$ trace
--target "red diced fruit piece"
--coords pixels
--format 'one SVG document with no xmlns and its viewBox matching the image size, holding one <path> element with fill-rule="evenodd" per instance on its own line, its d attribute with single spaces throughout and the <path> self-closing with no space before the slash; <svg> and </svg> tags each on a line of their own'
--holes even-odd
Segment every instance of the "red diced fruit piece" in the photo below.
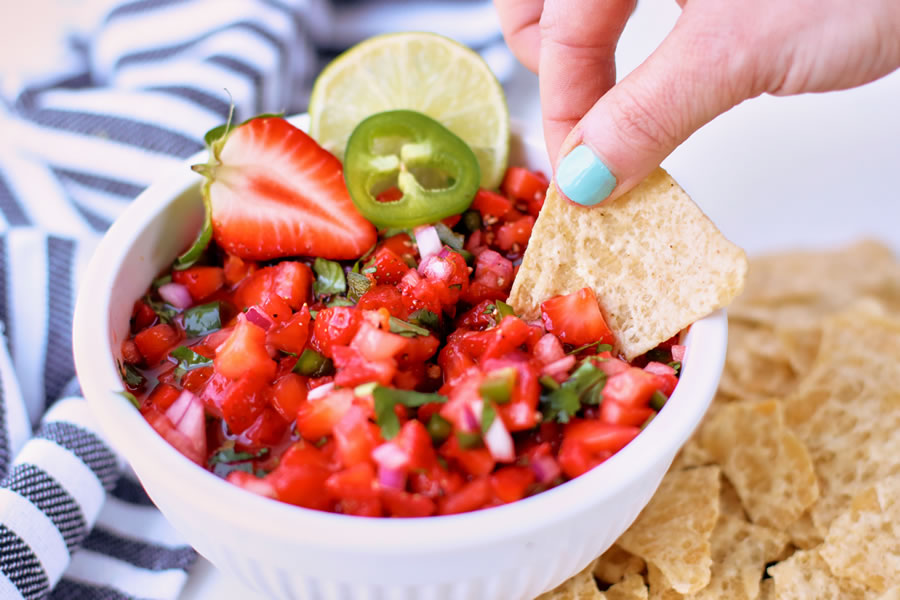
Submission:
<svg viewBox="0 0 900 600">
<path fill-rule="evenodd" d="M 231 334 L 216 351 L 214 363 L 217 372 L 231 379 L 237 379 L 246 375 L 267 381 L 273 378 L 278 365 L 269 356 L 265 346 L 266 340 L 266 332 L 258 326 L 248 321 L 242 314 L 238 319 L 237 323 Z"/>
<path fill-rule="evenodd" d="M 593 420 L 580 420 L 576 419 L 567 424 L 564 430 L 563 439 L 558 456 L 559 464 L 566 476 L 572 478 L 577 477 L 603 462 L 633 439 L 640 431 L 638 427 L 619 426 Z"/>
<path fill-rule="evenodd" d="M 365 498 L 374 498 L 379 494 L 375 479 L 375 470 L 371 463 L 365 462 L 360 462 L 337 472 L 329 476 L 325 483 L 325 488 L 333 497 L 343 499 L 352 498 L 356 499 Z"/>
<path fill-rule="evenodd" d="M 247 374 L 228 384 L 223 393 L 218 399 L 218 407 L 230 431 L 236 434 L 240 434 L 250 427 L 259 416 L 266 404 L 265 389 L 265 382 L 251 375 Z"/>
<path fill-rule="evenodd" d="M 369 422 L 363 409 L 357 406 L 351 406 L 334 426 L 333 433 L 337 448 L 337 454 L 343 466 L 348 467 L 362 463 L 369 464 L 372 460 L 372 451 L 382 440 L 377 426 Z"/>
<path fill-rule="evenodd" d="M 262 409 L 260 414 L 255 421 L 248 429 L 244 431 L 242 437 L 248 441 L 251 446 L 258 447 L 274 446 L 280 443 L 288 430 L 290 424 L 272 407 L 267 406 Z"/>
<path fill-rule="evenodd" d="M 313 279 L 312 273 L 309 267 L 303 263 L 295 261 L 285 261 L 275 265 L 266 267 L 257 271 L 241 283 L 234 296 L 236 304 L 240 310 L 256 305 L 263 305 L 270 296 L 277 295 L 287 302 L 291 309 L 298 310 L 310 299 L 310 291 Z"/>
<path fill-rule="evenodd" d="M 395 254 L 402 259 L 407 258 L 414 258 L 417 251 L 416 246 L 408 234 L 404 233 L 400 233 L 385 239 L 381 242 L 380 247 L 388 248 Z"/>
<path fill-rule="evenodd" d="M 640 406 L 631 406 L 606 399 L 605 398 L 600 408 L 600 420 L 606 423 L 616 425 L 641 426 L 646 420 L 655 413 L 652 408 Z"/>
<path fill-rule="evenodd" d="M 360 352 L 365 359 L 372 361 L 391 359 L 408 345 L 407 339 L 399 335 L 381 330 L 364 321 L 351 342 L 351 346 Z"/>
<path fill-rule="evenodd" d="M 434 514 L 435 510 L 435 505 L 433 500 L 421 494 L 402 491 L 384 487 L 381 491 L 381 499 L 384 506 L 392 517 L 422 517 Z"/>
<path fill-rule="evenodd" d="M 279 325 L 267 332 L 266 341 L 278 350 L 299 355 L 304 349 L 309 337 L 309 328 L 311 317 L 308 307 L 304 305 L 298 312 L 294 314 L 284 323 Z"/>
<path fill-rule="evenodd" d="M 498 470 L 490 476 L 491 487 L 494 495 L 502 502 L 507 503 L 515 501 L 525 497 L 529 488 L 535 481 L 535 477 L 533 472 L 530 468 L 522 466 L 507 466 Z"/>
<path fill-rule="evenodd" d="M 134 341 L 130 339 L 123 341 L 122 348 L 122 357 L 125 362 L 132 365 L 142 363 L 143 357 Z"/>
<path fill-rule="evenodd" d="M 179 389 L 170 384 L 160 383 L 153 390 L 148 397 L 148 403 L 155 407 L 159 411 L 163 413 L 174 403 L 181 393 Z"/>
<path fill-rule="evenodd" d="M 527 215 L 513 221 L 505 223 L 497 230 L 496 244 L 501 250 L 508 251 L 515 247 L 522 248 L 526 246 L 535 222 L 535 217 Z"/>
<path fill-rule="evenodd" d="M 578 291 L 564 295 L 556 296 L 542 303 L 541 307 L 543 323 L 548 331 L 557 335 L 562 342 L 575 346 L 580 346 L 595 342 L 610 344 L 614 343 L 614 338 L 603 317 L 593 290 L 586 287 Z"/>
<path fill-rule="evenodd" d="M 536 173 L 524 168 L 512 166 L 508 168 L 500 187 L 504 194 L 515 199 L 526 201 L 541 198 L 545 195 L 549 183 L 546 178 L 542 174 Z"/>
<path fill-rule="evenodd" d="M 255 262 L 251 261 L 246 261 L 236 256 L 228 254 L 225 259 L 223 269 L 225 280 L 228 285 L 232 286 L 240 282 L 245 278 L 257 270 L 257 266 Z"/>
<path fill-rule="evenodd" d="M 172 277 L 174 282 L 184 285 L 188 290 L 192 298 L 196 303 L 205 300 L 217 291 L 224 285 L 225 281 L 224 269 L 220 267 L 206 266 L 196 266 L 183 270 L 177 270 L 173 272 Z"/>
<path fill-rule="evenodd" d="M 334 380 L 337 385 L 344 387 L 353 387 L 364 383 L 375 382 L 386 386 L 390 383 L 397 371 L 396 363 L 393 359 L 379 360 L 369 360 L 356 348 L 348 346 L 333 346 L 331 349 L 337 372 Z"/>
<path fill-rule="evenodd" d="M 362 321 L 360 310 L 350 307 L 330 307 L 319 311 L 314 322 L 312 341 L 312 346 L 318 351 L 328 357 L 332 357 L 332 348 L 339 345 L 344 346 L 349 345 L 359 328 Z"/>
<path fill-rule="evenodd" d="M 199 394 L 213 374 L 215 370 L 210 366 L 206 366 L 190 370 L 183 375 L 181 382 L 183 388 L 196 394 Z"/>
<path fill-rule="evenodd" d="M 169 351 L 177 345 L 182 339 L 180 333 L 171 325 L 164 323 L 159 323 L 140 332 L 134 337 L 134 342 L 148 367 L 155 367 L 165 358 Z"/>
<path fill-rule="evenodd" d="M 376 242 L 375 228 L 359 214 L 351 200 L 344 180 L 341 162 L 305 133 L 281 117 L 259 117 L 231 129 L 213 163 L 194 167 L 208 178 L 207 192 L 211 205 L 214 240 L 227 252 L 243 259 L 264 260 L 287 256 L 319 256 L 332 259 L 356 259 Z"/>
<path fill-rule="evenodd" d="M 443 498 L 439 502 L 438 514 L 457 514 L 472 511 L 481 508 L 490 501 L 492 492 L 489 480 L 485 477 L 479 477 L 466 484 L 457 491 Z"/>
<path fill-rule="evenodd" d="M 332 435 L 335 426 L 353 404 L 353 390 L 348 389 L 330 390 L 324 397 L 309 398 L 301 404 L 296 417 L 296 424 L 299 432 L 307 441 L 316 442 L 326 436 Z"/>
<path fill-rule="evenodd" d="M 155 323 L 158 317 L 151 307 L 147 303 L 142 300 L 138 300 L 134 305 L 132 317 L 132 332 L 138 332 L 146 328 Z"/>
<path fill-rule="evenodd" d="M 483 217 L 493 217 L 499 219 L 505 217 L 513 208 L 512 201 L 500 194 L 488 190 L 480 189 L 476 194 L 471 206 L 472 209 L 478 211 Z"/>
<path fill-rule="evenodd" d="M 609 378 L 603 389 L 604 402 L 609 401 L 619 403 L 626 406 L 641 407 L 647 406 L 654 392 L 658 389 L 656 379 L 652 374 L 636 367 L 629 367 L 628 369 Z"/>
<path fill-rule="evenodd" d="M 470 284 L 468 292 L 462 297 L 471 304 L 476 304 L 484 300 L 501 300 L 506 299 L 513 280 L 513 267 L 512 262 L 493 250 L 485 249 L 478 254 L 476 261 L 474 278 Z"/>
<path fill-rule="evenodd" d="M 325 483 L 330 474 L 327 458 L 317 449 L 310 444 L 302 441 L 295 444 L 284 453 L 279 464 L 265 479 L 273 488 L 278 499 L 288 503 L 314 509 L 325 510 L 331 505 L 331 499 L 325 488 Z"/>
<path fill-rule="evenodd" d="M 308 389 L 306 385 L 306 379 L 299 375 L 292 373 L 288 373 L 276 380 L 269 392 L 269 400 L 271 404 L 279 413 L 285 419 L 289 421 L 294 420 L 300 407 L 307 399 Z"/>
<path fill-rule="evenodd" d="M 376 201 L 381 202 L 393 202 L 399 200 L 403 197 L 403 193 L 397 186 L 392 186 L 383 191 L 376 195 Z"/>
<path fill-rule="evenodd" d="M 387 309 L 391 315 L 405 320 L 407 316 L 407 311 L 403 303 L 400 291 L 393 285 L 374 285 L 361 297 L 357 303 L 357 308 L 365 310 L 377 310 L 381 308 Z"/>
<path fill-rule="evenodd" d="M 376 251 L 372 262 L 372 266 L 375 270 L 373 276 L 378 284 L 386 284 L 395 285 L 399 283 L 403 276 L 410 268 L 397 254 L 388 247 L 384 246 Z"/>
</svg>

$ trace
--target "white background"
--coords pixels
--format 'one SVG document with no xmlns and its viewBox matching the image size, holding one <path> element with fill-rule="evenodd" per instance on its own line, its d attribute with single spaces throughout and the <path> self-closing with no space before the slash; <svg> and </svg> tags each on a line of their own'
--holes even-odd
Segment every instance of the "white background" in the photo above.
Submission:
<svg viewBox="0 0 900 600">
<path fill-rule="evenodd" d="M 798 246 L 828 247 L 867 235 L 880 238 L 900 253 L 900 71 L 882 80 L 854 90 L 789 98 L 763 97 L 748 101 L 706 126 L 672 154 L 663 164 L 730 238 L 752 254 Z M 86 6 L 105 0 L 33 0 L 27 4 L 0 2 L 0 43 L 7 51 L 14 47 L 21 51 L 0 52 L 0 84 L 7 90 L 16 88 L 16 70 L 26 70 L 59 58 L 58 33 L 87 15 Z M 650 53 L 670 28 L 679 13 L 675 3 L 664 0 L 642 0 L 628 25 L 618 51 L 619 76 L 627 74 Z M 263 600 L 201 559 L 181 599 L 185 600 Z M 507 87 L 512 116 L 541 127 L 536 77 L 522 70 Z"/>
</svg>

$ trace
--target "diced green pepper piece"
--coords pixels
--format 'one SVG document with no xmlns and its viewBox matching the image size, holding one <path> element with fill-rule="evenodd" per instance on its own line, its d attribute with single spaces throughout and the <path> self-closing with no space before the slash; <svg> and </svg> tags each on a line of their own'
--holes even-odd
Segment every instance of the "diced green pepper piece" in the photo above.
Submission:
<svg viewBox="0 0 900 600">
<path fill-rule="evenodd" d="M 330 374 L 333 370 L 333 362 L 328 358 L 312 349 L 308 348 L 303 351 L 293 369 L 294 372 L 305 376 L 314 377 L 318 377 Z"/>
<path fill-rule="evenodd" d="M 510 401 L 513 389 L 516 381 L 517 371 L 514 367 L 506 367 L 489 372 L 478 388 L 482 399 L 494 402 L 498 404 L 504 404 Z"/>
</svg>

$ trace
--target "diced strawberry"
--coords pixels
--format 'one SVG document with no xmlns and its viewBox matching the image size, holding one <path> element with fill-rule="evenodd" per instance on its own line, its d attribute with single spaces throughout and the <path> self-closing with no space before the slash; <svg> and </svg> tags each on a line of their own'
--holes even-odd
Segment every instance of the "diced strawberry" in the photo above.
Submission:
<svg viewBox="0 0 900 600">
<path fill-rule="evenodd" d="M 366 310 L 376 310 L 380 308 L 386 308 L 392 316 L 405 320 L 408 316 L 408 312 L 403 302 L 400 291 L 393 285 L 374 285 L 361 297 L 357 303 L 358 308 Z"/>
<path fill-rule="evenodd" d="M 269 390 L 269 402 L 286 420 L 291 421 L 295 419 L 297 412 L 302 404 L 306 401 L 308 392 L 305 378 L 294 373 L 288 373 L 277 379 Z"/>
<path fill-rule="evenodd" d="M 399 335 L 378 329 L 367 322 L 363 322 L 350 344 L 353 348 L 357 349 L 364 358 L 371 361 L 391 359 L 402 350 L 406 348 L 408 343 L 407 339 Z"/>
<path fill-rule="evenodd" d="M 549 183 L 546 178 L 542 175 L 521 167 L 512 166 L 508 168 L 500 187 L 504 194 L 517 200 L 528 201 L 538 198 L 542 199 L 546 192 Z"/>
<path fill-rule="evenodd" d="M 641 431 L 636 427 L 614 425 L 600 421 L 575 419 L 569 422 L 564 429 L 564 436 L 558 455 L 559 464 L 565 474 L 571 478 L 581 475 L 604 461 L 631 441 Z"/>
<path fill-rule="evenodd" d="M 378 427 L 368 421 L 364 409 L 352 405 L 335 425 L 333 431 L 334 436 L 337 446 L 337 455 L 345 468 L 362 463 L 370 464 L 372 460 L 371 454 L 375 447 L 382 442 Z"/>
<path fill-rule="evenodd" d="M 241 439 L 249 445 L 253 447 L 268 447 L 280 444 L 288 431 L 290 423 L 277 411 L 269 406 L 265 406 L 262 410 L 260 414 L 255 421 L 248 429 L 243 432 Z"/>
<path fill-rule="evenodd" d="M 483 189 L 479 189 L 471 205 L 471 209 L 479 212 L 484 217 L 504 218 L 513 208 L 512 201 L 498 193 Z"/>
<path fill-rule="evenodd" d="M 183 388 L 198 395 L 203 389 L 208 381 L 214 373 L 214 369 L 211 365 L 190 370 L 183 375 L 181 382 Z"/>
<path fill-rule="evenodd" d="M 405 261 L 407 259 L 414 259 L 417 253 L 417 247 L 408 234 L 404 233 L 399 233 L 382 241 L 379 247 L 388 248 L 396 255 Z"/>
<path fill-rule="evenodd" d="M 132 332 L 138 332 L 146 328 L 155 323 L 158 317 L 151 307 L 141 299 L 135 302 L 132 315 L 131 324 Z"/>
<path fill-rule="evenodd" d="M 299 432 L 305 439 L 315 442 L 325 436 L 331 435 L 335 426 L 353 404 L 353 390 L 349 389 L 331 390 L 324 398 L 308 399 L 300 405 L 296 419 L 297 428 Z"/>
<path fill-rule="evenodd" d="M 580 346 L 594 342 L 612 344 L 615 340 L 602 315 L 594 291 L 586 287 L 570 294 L 556 296 L 541 303 L 542 319 L 547 330 L 557 335 L 562 342 L 576 346 Z"/>
<path fill-rule="evenodd" d="M 316 350 L 326 356 L 331 357 L 333 347 L 339 345 L 348 345 L 356 334 L 362 322 L 361 310 L 351 307 L 330 307 L 319 311 L 314 322 L 311 344 Z"/>
<path fill-rule="evenodd" d="M 358 257 L 376 242 L 375 228 L 361 216 L 351 201 L 344 179 L 340 161 L 306 134 L 282 118 L 260 117 L 234 128 L 222 139 L 213 142 L 214 155 L 209 164 L 194 167 L 209 179 L 208 192 L 212 210 L 213 237 L 225 251 L 245 259 L 264 260 L 287 256 L 319 256 L 332 259 L 349 259 Z"/>
<path fill-rule="evenodd" d="M 235 303 L 242 310 L 253 305 L 262 305 L 273 295 L 279 295 L 294 310 L 299 310 L 310 298 L 310 293 L 313 277 L 311 270 L 306 264 L 295 261 L 284 261 L 278 264 L 266 267 L 257 271 L 241 283 L 234 297 Z"/>
<path fill-rule="evenodd" d="M 325 488 L 333 497 L 342 499 L 351 498 L 374 498 L 380 493 L 375 480 L 375 470 L 370 462 L 359 462 L 334 473 L 328 477 L 325 483 Z"/>
<path fill-rule="evenodd" d="M 605 398 L 600 408 L 600 420 L 606 423 L 617 425 L 640 426 L 654 413 L 653 409 L 643 406 L 630 406 Z"/>
<path fill-rule="evenodd" d="M 639 407 L 647 406 L 654 392 L 658 389 L 655 375 L 647 372 L 637 367 L 629 367 L 628 369 L 609 378 L 603 389 L 604 401 L 609 400 L 626 406 Z"/>
<path fill-rule="evenodd" d="M 464 485 L 459 491 L 440 499 L 438 506 L 438 514 L 454 514 L 472 511 L 482 507 L 490 501 L 492 492 L 488 477 L 479 477 Z"/>
<path fill-rule="evenodd" d="M 387 246 L 383 246 L 376 251 L 372 262 L 372 266 L 375 270 L 373 274 L 375 281 L 379 284 L 385 284 L 396 285 L 410 268 L 400 257 Z"/>
<path fill-rule="evenodd" d="M 354 387 L 364 383 L 375 382 L 385 385 L 389 385 L 397 370 L 396 361 L 391 358 L 374 360 L 367 359 L 357 348 L 350 346 L 333 346 L 331 349 L 337 372 L 334 380 L 337 385 L 344 387 Z"/>
<path fill-rule="evenodd" d="M 266 342 L 279 350 L 299 355 L 305 347 L 309 337 L 309 333 L 311 316 L 308 308 L 305 304 L 298 312 L 293 314 L 288 321 L 266 332 Z"/>
<path fill-rule="evenodd" d="M 502 502 L 507 503 L 515 501 L 525 497 L 529 487 L 535 482 L 535 477 L 533 472 L 530 468 L 522 466 L 508 466 L 502 468 L 495 472 L 490 476 L 491 487 L 494 495 Z"/>
<path fill-rule="evenodd" d="M 328 509 L 332 499 L 325 489 L 325 482 L 330 474 L 327 458 L 317 449 L 308 443 L 302 441 L 295 444 L 284 453 L 278 466 L 264 480 L 274 488 L 278 500 L 300 506 L 322 510 Z"/>
<path fill-rule="evenodd" d="M 256 263 L 252 261 L 246 261 L 234 255 L 228 254 L 224 261 L 223 269 L 226 283 L 230 286 L 232 286 L 242 281 L 242 280 L 256 271 L 258 267 Z"/>
<path fill-rule="evenodd" d="M 435 505 L 433 500 L 421 494 L 402 491 L 389 488 L 382 488 L 381 493 L 381 497 L 382 503 L 392 517 L 422 517 L 434 514 L 435 510 Z"/>
<path fill-rule="evenodd" d="M 223 268 L 210 266 L 195 266 L 184 270 L 177 270 L 173 271 L 172 278 L 174 282 L 184 285 L 188 290 L 192 298 L 196 303 L 205 300 L 221 288 L 225 282 L 225 277 Z"/>
<path fill-rule="evenodd" d="M 277 365 L 269 356 L 265 346 L 266 340 L 266 334 L 263 329 L 247 320 L 244 316 L 240 315 L 231 335 L 217 348 L 214 363 L 216 371 L 229 378 L 236 379 L 246 374 L 266 381 L 271 380 L 275 373 Z"/>
<path fill-rule="evenodd" d="M 536 218 L 530 215 L 526 215 L 516 220 L 505 223 L 498 228 L 497 233 L 496 244 L 501 250 L 508 251 L 516 247 L 520 249 L 524 248 L 527 244 L 531 234 Z"/>
<path fill-rule="evenodd" d="M 134 342 L 148 367 L 155 367 L 163 360 L 170 350 L 174 348 L 182 339 L 181 334 L 169 324 L 160 323 L 138 333 L 134 338 Z"/>
<path fill-rule="evenodd" d="M 175 401 L 180 396 L 181 392 L 178 388 L 170 384 L 160 383 L 153 390 L 148 397 L 147 403 L 154 406 L 157 410 L 164 413 Z"/>
<path fill-rule="evenodd" d="M 122 357 L 125 363 L 134 365 L 142 362 L 143 357 L 137 346 L 132 339 L 126 339 L 122 345 Z"/>
<path fill-rule="evenodd" d="M 223 393 L 218 399 L 218 407 L 230 431 L 236 434 L 240 434 L 253 425 L 266 405 L 265 382 L 251 375 L 247 374 L 228 384 Z"/>
</svg>

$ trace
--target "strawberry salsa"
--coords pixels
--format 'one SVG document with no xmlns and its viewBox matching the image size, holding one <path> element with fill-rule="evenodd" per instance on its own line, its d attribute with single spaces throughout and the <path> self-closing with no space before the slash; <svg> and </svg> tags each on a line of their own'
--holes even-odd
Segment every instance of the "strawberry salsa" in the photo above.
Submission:
<svg viewBox="0 0 900 600">
<path fill-rule="evenodd" d="M 519 500 L 583 474 L 627 445 L 664 405 L 676 385 L 684 349 L 673 339 L 629 364 L 612 353 L 613 338 L 590 288 L 545 300 L 539 321 L 522 320 L 505 302 L 549 183 L 542 174 L 510 166 L 499 191 L 478 189 L 459 214 L 410 228 L 375 228 L 358 214 L 343 182 L 341 162 L 281 118 L 254 118 L 212 142 L 214 160 L 198 169 L 209 178 L 203 193 L 208 219 L 198 240 L 134 305 L 130 337 L 122 344 L 122 376 L 129 396 L 152 427 L 187 458 L 251 492 L 307 508 L 364 516 L 414 517 L 465 512 Z M 265 170 L 273 130 L 279 138 L 278 155 L 292 177 L 279 180 Z M 402 199 L 403 190 L 388 186 L 374 195 L 385 204 Z M 243 208 L 237 199 L 252 194 L 264 197 L 253 211 Z M 242 170 L 222 168 L 243 159 Z M 303 203 L 285 198 L 302 193 Z"/>
</svg>

